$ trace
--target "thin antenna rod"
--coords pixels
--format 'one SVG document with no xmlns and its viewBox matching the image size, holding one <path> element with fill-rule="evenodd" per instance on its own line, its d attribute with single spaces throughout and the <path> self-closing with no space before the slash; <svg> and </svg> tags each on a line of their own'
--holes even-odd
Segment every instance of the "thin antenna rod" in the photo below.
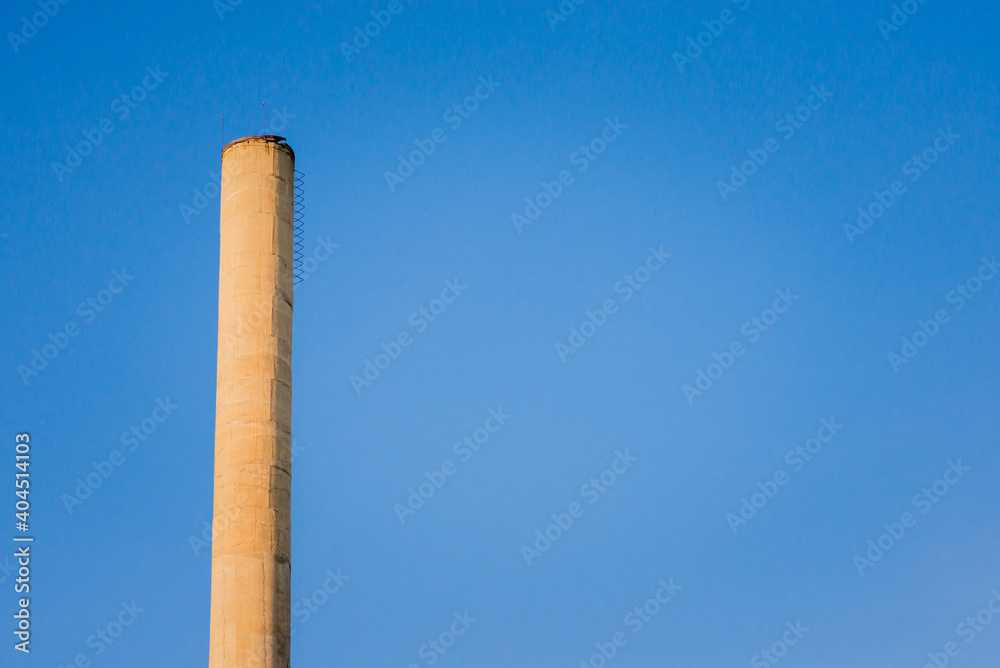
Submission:
<svg viewBox="0 0 1000 668">
<path fill-rule="evenodd" d="M 224 132 L 224 113 L 222 116 L 222 123 L 221 121 L 222 129 L 222 134 L 221 141 L 223 151 L 225 147 Z"/>
<path fill-rule="evenodd" d="M 262 100 L 262 118 L 264 126 L 263 129 L 263 136 L 267 137 L 266 120 L 265 103 Z M 265 137 L 265 150 L 269 152 L 269 143 Z"/>
</svg>

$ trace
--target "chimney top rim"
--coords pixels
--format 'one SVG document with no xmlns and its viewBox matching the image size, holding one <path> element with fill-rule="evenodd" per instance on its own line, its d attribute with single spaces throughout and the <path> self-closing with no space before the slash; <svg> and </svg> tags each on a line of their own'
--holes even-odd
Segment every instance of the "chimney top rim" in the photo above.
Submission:
<svg viewBox="0 0 1000 668">
<path fill-rule="evenodd" d="M 277 146 L 288 150 L 294 159 L 294 152 L 290 146 L 286 143 L 286 138 L 281 136 L 273 135 L 252 135 L 239 138 L 229 142 L 223 147 L 222 152 L 223 157 L 228 149 L 237 144 L 242 143 L 260 142 L 267 144 L 273 144 Z"/>
</svg>

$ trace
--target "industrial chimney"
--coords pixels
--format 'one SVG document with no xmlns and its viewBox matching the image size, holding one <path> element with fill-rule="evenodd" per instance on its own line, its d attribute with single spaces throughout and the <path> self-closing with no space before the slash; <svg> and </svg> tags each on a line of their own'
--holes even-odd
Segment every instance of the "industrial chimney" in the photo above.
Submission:
<svg viewBox="0 0 1000 668">
<path fill-rule="evenodd" d="M 219 320 L 213 526 L 222 527 L 213 538 L 210 649 L 209 668 L 289 668 L 290 655 L 291 356 L 293 299 L 294 153 L 281 136 L 264 135 L 241 138 L 224 146 L 222 153 L 219 296 Z"/>
</svg>

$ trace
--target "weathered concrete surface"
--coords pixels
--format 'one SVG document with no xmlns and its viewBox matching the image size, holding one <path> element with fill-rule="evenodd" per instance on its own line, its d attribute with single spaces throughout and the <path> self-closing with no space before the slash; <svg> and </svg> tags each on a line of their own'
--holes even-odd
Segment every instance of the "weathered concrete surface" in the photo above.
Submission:
<svg viewBox="0 0 1000 668">
<path fill-rule="evenodd" d="M 289 146 L 261 137 L 248 137 L 229 144 L 223 151 L 220 230 L 219 329 L 213 518 L 227 518 L 225 529 L 213 537 L 210 668 L 289 668 L 290 596 L 291 377 L 293 289 L 294 155 Z"/>
</svg>

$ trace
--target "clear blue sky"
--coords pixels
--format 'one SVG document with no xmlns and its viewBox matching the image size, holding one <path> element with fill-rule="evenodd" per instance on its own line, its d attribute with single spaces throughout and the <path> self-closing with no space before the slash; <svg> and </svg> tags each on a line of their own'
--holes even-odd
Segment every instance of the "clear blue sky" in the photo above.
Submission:
<svg viewBox="0 0 1000 668">
<path fill-rule="evenodd" d="M 544 3 L 383 2 L 101 3 L 71 0 L 43 22 L 35 1 L 11 0 L 0 14 L 3 39 L 1 251 L 5 283 L 0 356 L 0 540 L 13 552 L 14 434 L 29 431 L 32 443 L 32 654 L 13 650 L 14 576 L 0 570 L 4 666 L 199 666 L 208 664 L 210 539 L 217 338 L 218 200 L 212 185 L 224 140 L 260 133 L 263 102 L 269 131 L 287 137 L 305 177 L 307 280 L 296 287 L 294 331 L 293 662 L 295 666 L 455 667 L 650 666 L 771 666 L 816 668 L 922 666 L 950 646 L 955 666 L 993 666 L 1000 656 L 1000 618 L 975 630 L 965 620 L 1000 604 L 997 406 L 998 226 L 998 19 L 996 3 L 912 2 L 894 18 L 893 2 L 606 2 Z M 400 511 L 424 481 L 446 481 L 412 513 Z M 394 360 L 376 356 L 404 331 L 411 341 Z M 388 366 L 364 386 L 366 360 Z M 421 145 L 415 168 L 399 164 Z"/>
</svg>

